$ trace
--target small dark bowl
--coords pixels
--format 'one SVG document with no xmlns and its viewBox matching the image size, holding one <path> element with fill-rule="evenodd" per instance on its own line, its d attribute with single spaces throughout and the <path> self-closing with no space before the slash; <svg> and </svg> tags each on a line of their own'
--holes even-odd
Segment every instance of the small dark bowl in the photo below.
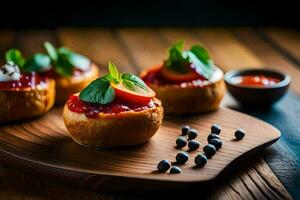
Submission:
<svg viewBox="0 0 300 200">
<path fill-rule="evenodd" d="M 277 101 L 284 96 L 288 89 L 292 78 L 288 75 L 277 71 L 266 69 L 247 69 L 245 70 L 234 70 L 230 71 L 225 74 L 225 80 L 227 88 L 230 94 L 237 100 L 242 104 L 247 105 L 257 105 L 266 106 L 271 105 Z M 244 75 L 263 75 L 268 76 L 279 79 L 281 81 L 273 85 L 261 87 L 249 86 L 242 86 L 235 84 L 231 82 L 231 78 L 237 76 L 242 76 Z"/>
</svg>

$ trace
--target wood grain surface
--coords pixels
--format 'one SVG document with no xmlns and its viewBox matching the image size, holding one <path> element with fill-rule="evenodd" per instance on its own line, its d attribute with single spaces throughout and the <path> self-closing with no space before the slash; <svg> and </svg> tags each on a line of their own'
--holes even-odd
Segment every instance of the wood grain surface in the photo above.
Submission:
<svg viewBox="0 0 300 200">
<path fill-rule="evenodd" d="M 138 182 L 147 190 L 154 189 L 155 185 L 160 186 L 156 189 L 178 188 L 188 185 L 192 183 L 209 181 L 220 175 L 223 170 L 233 161 L 239 158 L 243 155 L 254 149 L 260 149 L 275 142 L 280 136 L 280 132 L 273 127 L 261 121 L 229 109 L 223 108 L 215 112 L 199 116 L 181 118 L 169 117 L 164 121 L 162 126 L 154 137 L 148 143 L 133 148 L 116 150 L 95 150 L 80 146 L 73 142 L 66 131 L 61 114 L 61 108 L 56 108 L 41 118 L 23 123 L 5 125 L 0 127 L 0 157 L 5 159 L 10 166 L 15 166 L 25 171 L 35 168 L 36 172 L 41 171 L 45 174 L 50 171 L 49 175 L 59 178 L 64 173 L 63 180 L 70 181 L 66 179 L 70 176 L 74 179 L 78 180 L 80 186 L 84 186 L 90 185 L 90 189 L 103 190 L 106 188 L 110 191 L 138 190 L 134 183 Z M 219 124 L 222 128 L 222 132 L 221 137 L 223 141 L 223 146 L 204 168 L 200 169 L 195 168 L 194 159 L 195 155 L 202 151 L 195 151 L 189 152 L 191 158 L 186 165 L 182 165 L 183 174 L 175 175 L 170 175 L 166 173 L 156 173 L 156 167 L 158 162 L 163 159 L 168 159 L 175 163 L 175 157 L 179 150 L 175 148 L 175 140 L 180 134 L 180 127 L 184 124 L 188 124 L 200 132 L 199 137 L 196 139 L 202 144 L 201 149 L 207 143 L 206 139 L 210 131 L 210 126 L 214 123 Z M 237 128 L 241 128 L 245 130 L 247 134 L 243 140 L 239 141 L 234 140 L 234 133 Z M 115 184 L 120 187 L 110 187 Z M 188 148 L 182 149 L 188 152 Z"/>
<path fill-rule="evenodd" d="M 251 65 L 255 67 L 259 67 L 266 64 L 271 66 L 279 61 L 277 66 L 289 64 L 292 74 L 297 77 L 295 73 L 299 73 L 297 66 L 270 45 L 262 40 L 255 32 L 250 31 L 249 35 L 244 34 L 245 37 L 256 38 L 247 42 L 239 37 L 237 33 L 246 30 L 241 28 L 238 31 L 230 29 L 198 29 L 192 31 L 186 28 L 182 29 L 158 28 L 153 29 L 148 33 L 149 28 L 143 30 L 135 29 L 108 29 L 96 28 L 88 29 L 68 28 L 56 30 L 52 33 L 56 38 L 60 45 L 67 45 L 89 56 L 98 63 L 105 73 L 106 70 L 104 66 L 112 54 L 113 59 L 123 71 L 129 71 L 138 73 L 142 69 L 161 62 L 166 54 L 166 49 L 172 41 L 165 36 L 165 31 L 173 32 L 177 38 L 186 39 L 188 44 L 194 41 L 199 41 L 209 48 L 214 57 L 215 63 L 224 65 L 223 69 L 228 70 L 238 67 L 246 67 Z M 280 174 L 287 174 L 291 169 L 289 164 L 285 169 L 280 167 L 285 165 L 276 165 L 277 160 L 281 164 L 280 158 L 276 152 L 268 150 L 264 153 L 269 163 L 276 161 L 272 165 L 272 170 L 268 166 L 263 159 L 249 159 L 241 165 L 231 172 L 232 176 L 223 179 L 219 182 L 215 184 L 213 188 L 204 192 L 203 198 L 214 199 L 254 199 L 258 196 L 267 199 L 290 199 L 291 197 L 271 170 Z M 133 194 L 125 195 L 112 194 L 108 195 L 72 188 L 71 184 L 63 185 L 51 179 L 41 179 L 3 166 L 0 170 L 0 199 L 56 199 L 60 198 L 67 199 L 153 199 L 145 195 L 137 196 Z M 1 53 L 8 48 L 12 46 L 16 46 L 17 41 L 23 40 L 24 36 L 17 40 L 15 36 L 20 37 L 20 31 L 0 31 L 0 47 Z M 233 106 L 235 103 L 230 96 L 226 96 L 222 104 L 226 106 Z M 199 195 L 199 188 L 194 192 L 188 193 L 188 197 L 194 198 Z M 143 33 L 139 42 L 130 43 L 136 39 L 131 35 L 137 35 Z M 222 30 L 226 32 L 225 37 L 217 33 Z M 145 51 L 147 54 L 136 54 L 137 50 Z M 231 52 L 240 52 L 235 49 L 243 50 L 241 54 L 234 54 Z M 40 34 L 41 30 L 35 30 L 35 35 Z M 159 195 L 155 199 L 161 199 L 166 197 Z M 206 32 L 206 36 L 202 35 L 196 32 Z M 148 50 L 152 53 L 147 53 L 148 44 L 149 48 Z M 293 90 L 298 88 L 292 85 Z M 175 199 L 183 198 L 182 195 Z M 51 41 L 52 36 L 47 39 Z M 219 49 L 220 44 L 223 50 Z M 211 32 L 216 32 L 213 34 L 208 34 Z M 135 46 L 140 45 L 140 49 Z M 34 40 L 34 36 L 30 39 Z M 282 179 L 285 183 L 289 183 Z M 140 55 L 144 58 L 139 58 Z"/>
<path fill-rule="evenodd" d="M 260 32 L 273 46 L 275 48 L 286 56 L 295 63 L 300 64 L 300 37 L 299 39 L 300 31 L 298 30 L 283 29 L 277 28 L 265 28 L 259 31 L 262 31 Z"/>
</svg>

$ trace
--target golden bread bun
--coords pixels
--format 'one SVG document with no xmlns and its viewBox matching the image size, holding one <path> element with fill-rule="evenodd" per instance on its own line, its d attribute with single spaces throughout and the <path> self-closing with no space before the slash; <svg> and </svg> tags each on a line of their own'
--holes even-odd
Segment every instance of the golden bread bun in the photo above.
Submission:
<svg viewBox="0 0 300 200">
<path fill-rule="evenodd" d="M 211 79 L 205 86 L 201 87 L 196 87 L 188 84 L 184 87 L 178 84 L 172 84 L 160 85 L 149 83 L 146 84 L 156 92 L 156 96 L 161 100 L 166 114 L 176 115 L 193 114 L 212 111 L 218 109 L 220 103 L 225 93 L 225 86 L 223 78 L 223 72 L 217 67 L 215 72 Z M 142 79 L 146 75 L 147 71 L 143 71 L 141 75 Z"/>
<path fill-rule="evenodd" d="M 159 100 L 158 99 L 154 99 L 157 104 L 155 107 L 136 112 L 134 111 L 123 112 L 114 114 L 99 113 L 98 118 L 87 118 L 84 113 L 71 112 L 66 104 L 63 113 L 63 117 L 66 127 L 74 141 L 81 145 L 98 148 L 101 147 L 116 147 L 133 146 L 147 142 L 157 131 L 162 123 L 163 115 L 163 109 Z"/>
<path fill-rule="evenodd" d="M 99 74 L 99 70 L 97 66 L 95 64 L 91 64 L 91 69 L 88 71 L 83 73 L 82 76 L 63 77 L 59 76 L 60 77 L 55 77 L 56 85 L 56 94 L 55 103 L 56 105 L 60 105 L 65 104 L 69 96 L 82 90 L 91 82 L 97 78 L 98 78 Z"/>
<path fill-rule="evenodd" d="M 43 115 L 53 106 L 55 98 L 55 81 L 52 79 L 48 79 L 46 83 L 42 85 L 38 85 L 33 89 L 28 90 L 8 91 L 0 91 L 0 122 L 8 121 L 21 120 L 27 119 Z"/>
</svg>

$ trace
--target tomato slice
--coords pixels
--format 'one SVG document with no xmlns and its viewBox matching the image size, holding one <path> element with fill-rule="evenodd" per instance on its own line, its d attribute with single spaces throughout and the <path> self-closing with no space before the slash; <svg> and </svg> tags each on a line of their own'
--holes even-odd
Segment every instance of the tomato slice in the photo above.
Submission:
<svg viewBox="0 0 300 200">
<path fill-rule="evenodd" d="M 199 74 L 191 68 L 190 68 L 188 72 L 184 74 L 177 73 L 172 70 L 171 70 L 166 67 L 162 67 L 160 72 L 163 77 L 168 80 L 172 82 L 178 83 L 185 82 L 189 82 L 191 81 L 200 79 L 201 80 L 205 80 L 205 78 Z"/>
<path fill-rule="evenodd" d="M 146 90 L 142 89 L 135 91 L 130 90 L 127 88 L 121 83 L 115 84 L 116 83 L 111 83 L 111 85 L 115 90 L 116 95 L 117 97 L 130 102 L 138 104 L 143 104 L 147 105 L 152 98 L 155 97 L 156 94 L 155 93 L 151 88 L 147 87 Z"/>
</svg>

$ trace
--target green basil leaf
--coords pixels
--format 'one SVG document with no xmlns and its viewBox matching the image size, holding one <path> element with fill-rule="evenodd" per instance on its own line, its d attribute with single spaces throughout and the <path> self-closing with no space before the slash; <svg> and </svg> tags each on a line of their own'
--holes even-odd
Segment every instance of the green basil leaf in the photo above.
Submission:
<svg viewBox="0 0 300 200">
<path fill-rule="evenodd" d="M 184 42 L 185 41 L 180 40 L 169 48 L 168 53 L 169 51 L 169 56 L 167 60 L 166 61 L 165 65 L 171 69 L 180 73 L 185 73 L 188 71 L 186 67 L 187 62 L 188 64 L 188 59 L 183 57 L 182 52 L 183 52 Z"/>
<path fill-rule="evenodd" d="M 130 90 L 134 91 L 135 90 L 135 86 L 132 82 L 127 80 L 123 80 L 122 82 L 125 87 Z"/>
<path fill-rule="evenodd" d="M 114 80 L 114 81 L 118 83 L 119 81 L 120 83 L 120 75 L 116 67 L 113 63 L 109 62 L 109 72 L 111 76 Z"/>
<path fill-rule="evenodd" d="M 203 76 L 207 79 L 208 79 L 212 76 L 214 69 L 214 65 L 212 61 L 210 60 L 207 61 L 207 64 L 203 63 L 194 53 L 190 51 L 186 51 L 185 54 L 189 59 L 195 69 L 195 71 Z"/>
<path fill-rule="evenodd" d="M 170 49 L 175 49 L 180 52 L 182 52 L 184 48 L 184 40 L 180 40 L 178 41 L 174 44 L 172 45 Z"/>
<path fill-rule="evenodd" d="M 184 42 L 183 41 L 179 41 L 173 45 L 169 50 L 169 56 L 165 63 L 165 66 L 168 67 L 176 72 L 181 73 L 183 74 L 188 72 L 190 63 L 194 65 L 191 66 L 194 67 L 197 73 L 202 74 L 205 78 L 209 79 L 211 76 L 214 70 L 214 64 L 212 60 L 210 58 L 207 50 L 204 48 L 198 45 L 194 45 L 187 51 L 183 51 Z"/>
<path fill-rule="evenodd" d="M 25 59 L 22 55 L 20 51 L 16 49 L 9 49 L 5 54 L 5 58 L 7 62 L 12 62 L 17 65 L 21 68 L 22 68 L 25 63 Z"/>
<path fill-rule="evenodd" d="M 109 81 L 106 77 L 102 77 L 102 78 L 97 79 L 92 82 L 83 90 L 82 91 L 79 96 L 80 100 L 87 102 L 94 103 L 102 104 L 104 105 L 112 102 L 115 98 L 115 92 L 113 88 L 111 86 Z"/>
<path fill-rule="evenodd" d="M 69 61 L 75 68 L 80 69 L 84 71 L 88 69 L 90 67 L 91 61 L 87 58 L 79 54 L 73 53 L 68 55 L 68 59 Z"/>
<path fill-rule="evenodd" d="M 110 82 L 114 82 L 114 78 L 109 74 L 108 74 L 104 76 L 106 77 L 106 79 Z"/>
<path fill-rule="evenodd" d="M 139 78 L 139 77 L 132 74 L 128 74 L 124 73 L 126 74 L 122 74 L 121 78 L 123 81 L 127 81 L 132 83 L 133 85 L 143 89 L 146 90 L 147 88 L 147 86 L 142 79 Z"/>
<path fill-rule="evenodd" d="M 68 48 L 64 47 L 63 47 L 61 47 L 57 49 L 58 54 L 69 54 L 73 52 Z"/>
<path fill-rule="evenodd" d="M 86 57 L 76 53 L 67 48 L 63 47 L 57 49 L 49 42 L 45 42 L 44 45 L 45 50 L 46 49 L 47 53 L 51 59 L 54 69 L 59 75 L 64 76 L 71 76 L 73 73 L 74 68 L 80 69 L 84 71 L 88 69 L 90 67 L 91 61 L 87 58 Z"/>
<path fill-rule="evenodd" d="M 74 68 L 74 67 L 69 61 L 67 57 L 68 56 L 62 55 L 61 54 L 58 58 L 58 59 L 55 65 L 54 69 L 56 73 L 62 76 L 72 76 Z"/>
<path fill-rule="evenodd" d="M 195 56 L 197 56 L 198 59 L 202 61 L 205 65 L 209 64 L 210 57 L 209 56 L 208 51 L 204 48 L 198 45 L 195 45 L 191 47 L 190 50 Z"/>
<path fill-rule="evenodd" d="M 44 44 L 44 48 L 45 48 L 47 53 L 51 59 L 52 61 L 52 62 L 56 63 L 58 59 L 58 54 L 56 49 L 50 42 L 46 41 Z"/>
<path fill-rule="evenodd" d="M 122 74 L 121 78 L 122 80 L 122 84 L 128 89 L 132 91 L 134 91 L 141 94 L 147 94 L 148 90 L 148 86 L 138 77 L 134 75 L 130 74 Z"/>
<path fill-rule="evenodd" d="M 67 48 L 63 47 L 62 47 L 58 49 L 58 55 L 61 56 L 65 56 L 67 59 L 67 63 L 68 61 L 74 68 L 76 68 L 80 69 L 84 71 L 88 69 L 90 67 L 91 61 L 87 58 L 86 57 L 76 53 Z"/>
<path fill-rule="evenodd" d="M 47 70 L 51 68 L 51 61 L 49 57 L 45 54 L 38 53 L 33 55 L 28 59 L 27 60 L 24 65 L 22 70 L 28 72 L 39 72 Z"/>
</svg>

